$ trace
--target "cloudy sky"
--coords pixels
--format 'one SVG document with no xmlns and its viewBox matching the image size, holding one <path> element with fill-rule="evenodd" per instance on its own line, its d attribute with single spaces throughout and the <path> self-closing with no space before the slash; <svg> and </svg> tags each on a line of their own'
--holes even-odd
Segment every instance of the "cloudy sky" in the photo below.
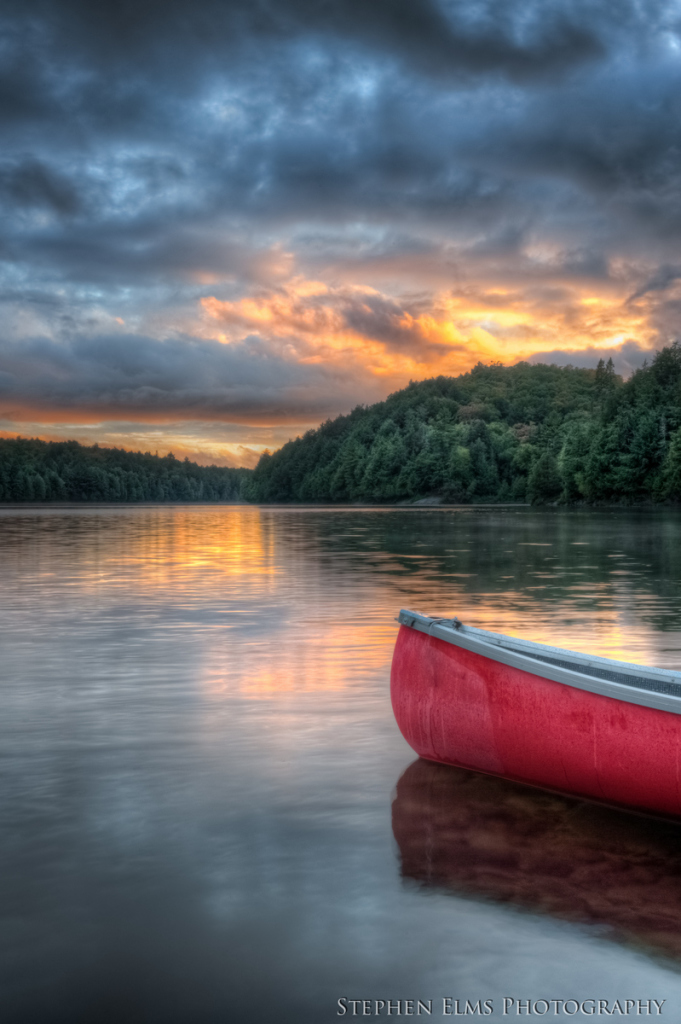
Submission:
<svg viewBox="0 0 681 1024">
<path fill-rule="evenodd" d="M 5 0 L 0 11 L 0 204 L 0 436 L 66 437 L 250 466 L 260 453 L 340 412 L 381 399 L 412 379 L 463 372 L 479 361 L 525 359 L 592 366 L 604 354 L 625 374 L 681 331 L 681 4 L 663 0 L 96 0 Z"/>
</svg>

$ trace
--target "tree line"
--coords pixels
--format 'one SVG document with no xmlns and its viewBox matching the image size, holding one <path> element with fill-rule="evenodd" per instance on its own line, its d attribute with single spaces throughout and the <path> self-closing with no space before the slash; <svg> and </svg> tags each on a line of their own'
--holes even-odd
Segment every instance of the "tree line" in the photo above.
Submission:
<svg viewBox="0 0 681 1024">
<path fill-rule="evenodd" d="M 201 501 L 395 503 L 434 497 L 446 502 L 628 502 L 681 500 L 681 346 L 674 342 L 625 382 L 616 374 L 611 360 L 593 369 L 522 363 L 511 366 L 478 364 L 469 373 L 414 382 L 382 402 L 330 420 L 272 453 L 264 453 L 254 470 L 199 466 L 186 459 L 84 445 L 75 441 L 47 442 L 34 439 L 0 439 L 0 502 L 81 501 L 127 502 Z"/>
<path fill-rule="evenodd" d="M 0 439 L 0 502 L 74 501 L 81 502 L 228 502 L 240 499 L 243 481 L 250 471 L 212 466 L 204 467 L 187 460 L 179 461 L 172 454 L 162 457 L 148 453 L 131 452 L 116 448 L 81 445 L 78 441 L 49 442 L 33 439 Z"/>
<path fill-rule="evenodd" d="M 413 382 L 384 401 L 330 420 L 271 454 L 264 454 L 252 474 L 244 479 L 243 496 L 253 502 L 401 502 L 435 497 L 447 502 L 627 502 L 681 500 L 681 347 L 676 342 L 657 353 L 650 365 L 645 365 L 624 382 L 615 372 L 611 359 L 593 369 L 522 363 L 511 366 L 478 364 L 470 373 Z"/>
</svg>

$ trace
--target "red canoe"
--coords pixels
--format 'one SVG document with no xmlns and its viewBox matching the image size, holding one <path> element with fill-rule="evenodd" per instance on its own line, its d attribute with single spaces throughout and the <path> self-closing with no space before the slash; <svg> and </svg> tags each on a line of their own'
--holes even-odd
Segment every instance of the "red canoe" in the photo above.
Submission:
<svg viewBox="0 0 681 1024">
<path fill-rule="evenodd" d="M 681 673 L 647 667 L 576 653 L 463 625 L 456 620 L 436 619 L 403 609 L 398 619 L 401 625 L 392 662 L 391 695 L 396 720 L 405 739 L 421 757 L 533 785 L 662 814 L 681 815 Z"/>
</svg>

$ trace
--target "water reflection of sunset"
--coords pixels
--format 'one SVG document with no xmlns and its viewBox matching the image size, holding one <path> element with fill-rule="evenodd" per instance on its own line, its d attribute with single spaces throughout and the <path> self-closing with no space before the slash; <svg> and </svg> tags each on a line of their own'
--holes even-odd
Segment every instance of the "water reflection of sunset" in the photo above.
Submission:
<svg viewBox="0 0 681 1024">
<path fill-rule="evenodd" d="M 138 517 L 139 528 L 127 533 L 124 551 L 111 550 L 107 540 L 98 533 L 89 538 L 88 565 L 91 558 L 97 560 L 97 574 L 91 575 L 85 570 L 81 577 L 82 585 L 97 587 L 104 576 L 110 583 L 127 583 L 133 576 L 137 592 L 154 591 L 170 586 L 192 593 L 201 581 L 203 593 L 219 595 L 223 578 L 241 577 L 250 579 L 271 576 L 281 570 L 274 564 L 273 553 L 274 538 L 268 524 L 257 509 L 241 508 L 234 514 L 209 515 L 208 529 L 190 508 L 185 507 L 168 514 L 161 508 L 138 509 L 132 513 Z M 111 528 L 106 535 L 107 539 L 115 531 L 120 519 L 114 508 L 109 513 Z M 114 576 L 109 576 L 109 566 L 117 568 Z"/>
<path fill-rule="evenodd" d="M 121 932 L 110 908 L 112 892 L 125 910 L 126 946 L 138 941 L 138 907 L 154 933 L 148 947 L 160 947 L 170 919 L 202 956 L 204 934 L 230 934 L 231 949 L 242 949 L 245 923 L 257 920 L 254 959 L 259 967 L 279 909 L 293 929 L 275 933 L 269 964 L 280 964 L 282 943 L 298 955 L 301 930 L 319 948 L 319 921 L 335 898 L 339 909 L 325 922 L 325 935 L 349 935 L 347 947 L 373 970 L 376 943 L 397 943 L 398 978 L 414 950 L 410 937 L 434 929 L 433 951 L 456 948 L 462 963 L 496 949 L 515 950 L 523 926 L 532 940 L 511 964 L 545 962 L 551 974 L 568 960 L 566 985 L 593 961 L 593 937 L 560 933 L 553 961 L 547 952 L 554 926 L 547 918 L 519 925 L 517 915 L 470 900 L 439 906 L 433 889 L 428 900 L 400 885 L 388 817 L 391 791 L 412 757 L 390 710 L 389 675 L 399 607 L 413 607 L 514 634 L 655 664 L 679 666 L 680 566 L 677 517 L 673 510 L 652 510 L 642 527 L 636 512 L 534 510 L 529 508 L 331 508 L 215 506 L 92 507 L 0 509 L 0 533 L 5 781 L 0 801 L 15 838 L 1 850 L 6 899 L 31 863 L 31 893 L 39 892 L 33 919 L 48 922 L 56 893 L 55 936 L 84 919 L 85 947 L 111 925 L 114 946 Z M 435 835 L 440 865 L 457 893 L 458 847 L 473 844 L 478 871 L 463 881 L 493 901 L 533 893 L 534 868 L 545 870 L 549 914 L 561 915 L 581 883 L 552 886 L 551 863 L 569 861 L 572 847 L 546 836 L 539 859 L 531 842 L 518 858 L 512 825 L 526 822 L 493 796 L 490 813 L 478 830 L 456 820 L 454 857 Z M 646 894 L 655 899 L 671 950 L 676 903 L 664 912 L 662 889 L 648 873 L 639 886 L 642 928 Z M 610 945 L 600 961 L 612 973 L 626 953 Z M 607 852 L 588 876 L 597 879 L 619 860 Z M 403 854 L 418 855 L 418 827 Z M 450 957 L 439 975 L 450 985 Z M 187 954 L 181 949 L 177 974 L 186 968 Z M 479 949 L 471 954 L 470 933 L 479 937 Z M 617 921 L 627 926 L 621 901 Z M 485 855 L 487 838 L 497 849 Z"/>
<path fill-rule="evenodd" d="M 41 514 L 42 532 L 29 550 L 9 546 L 3 553 L 5 569 L 27 557 L 34 561 L 44 595 L 60 584 L 49 538 L 55 528 L 71 539 L 74 551 L 68 582 L 71 599 L 112 622 L 135 593 L 140 629 L 182 631 L 191 642 L 201 687 L 218 699 L 237 693 L 248 699 L 284 699 L 293 693 L 351 689 L 370 678 L 386 681 L 395 637 L 394 617 L 401 607 L 460 618 L 480 627 L 582 651 L 646 664 L 679 667 L 681 645 L 669 583 L 660 588 L 679 556 L 664 516 L 651 516 L 646 533 L 628 529 L 634 513 L 610 514 L 538 513 L 528 509 L 325 509 L 187 506 L 174 508 L 154 507 L 83 512 L 78 522 L 55 508 Z"/>
</svg>

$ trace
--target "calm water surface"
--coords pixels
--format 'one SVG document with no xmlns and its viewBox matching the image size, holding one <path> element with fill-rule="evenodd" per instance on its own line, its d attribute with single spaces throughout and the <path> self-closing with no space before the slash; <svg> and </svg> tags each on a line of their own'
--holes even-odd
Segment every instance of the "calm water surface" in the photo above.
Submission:
<svg viewBox="0 0 681 1024">
<path fill-rule="evenodd" d="M 537 511 L 529 509 L 262 509 L 247 507 L 76 507 L 0 509 L 0 569 L 2 712 L 0 717 L 1 1021 L 323 1024 L 337 1019 L 337 999 L 433 999 L 433 1021 L 441 1017 L 441 997 L 492 999 L 499 1017 L 502 999 L 667 999 L 663 1017 L 678 1019 L 681 1003 L 681 833 L 677 828 L 417 761 L 394 725 L 387 689 L 399 607 L 458 617 L 471 624 L 646 664 L 681 668 L 681 518 L 676 511 Z"/>
</svg>

